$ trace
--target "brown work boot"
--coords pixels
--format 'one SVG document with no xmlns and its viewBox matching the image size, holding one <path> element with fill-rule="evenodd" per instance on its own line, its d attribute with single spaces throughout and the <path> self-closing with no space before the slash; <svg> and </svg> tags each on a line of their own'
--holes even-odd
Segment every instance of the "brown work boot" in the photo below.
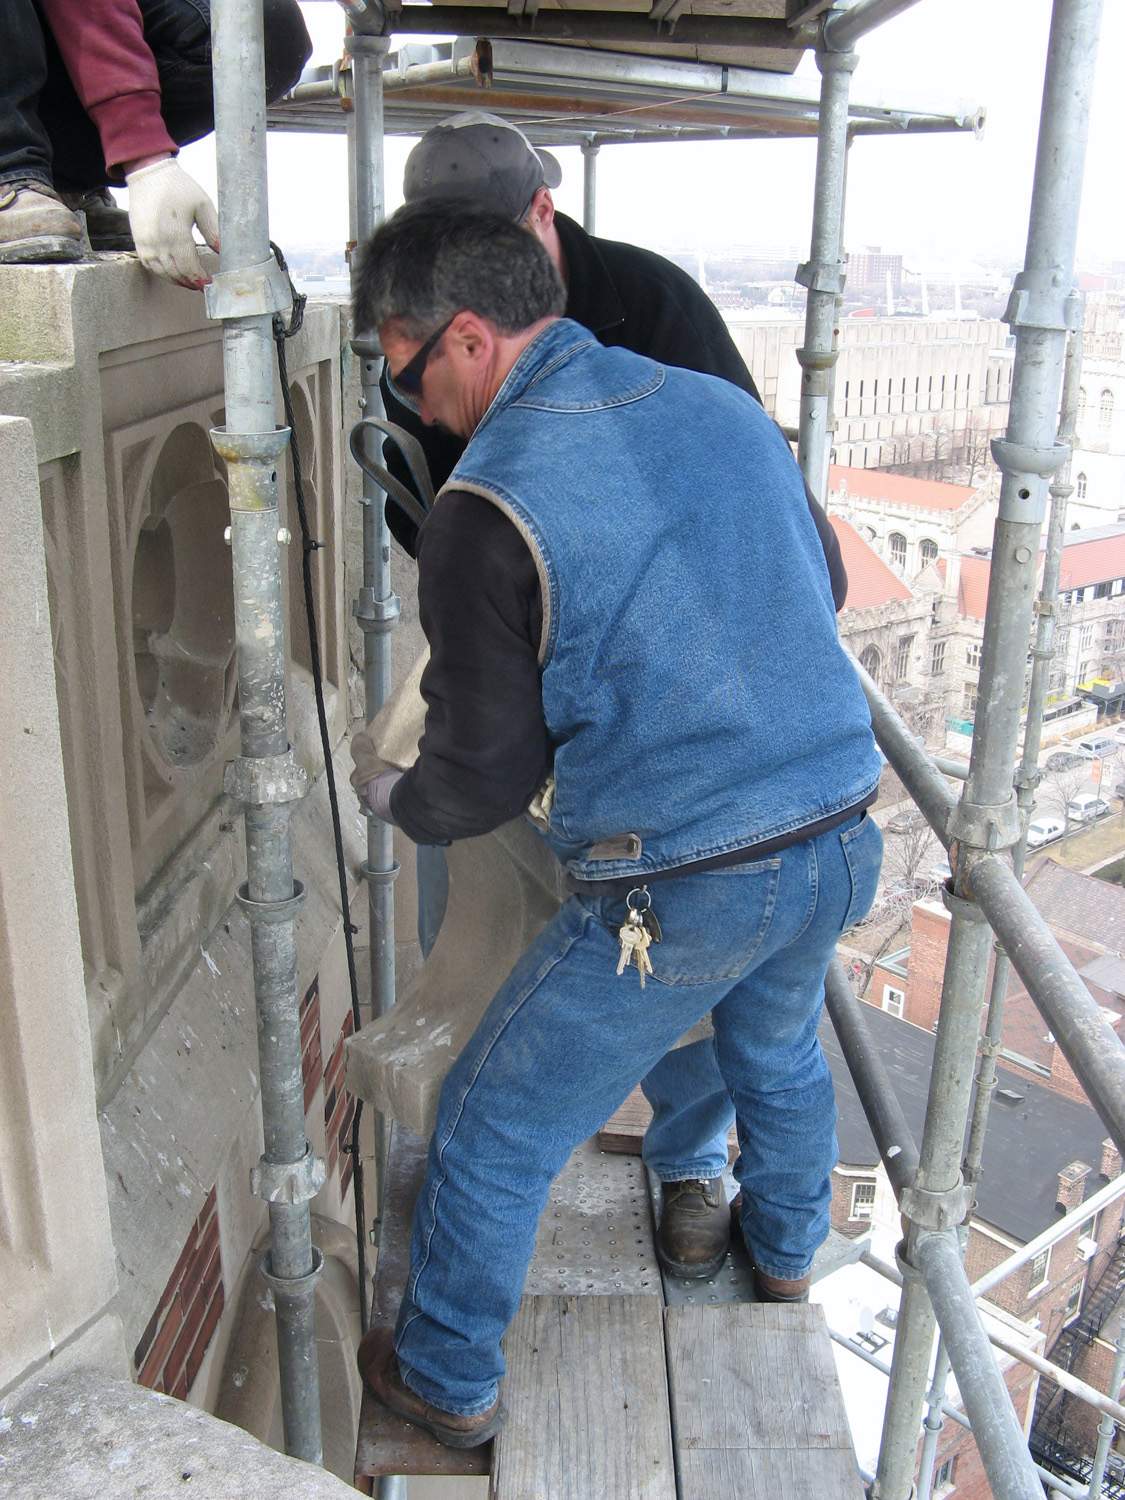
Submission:
<svg viewBox="0 0 1125 1500">
<path fill-rule="evenodd" d="M 119 206 L 107 187 L 79 192 L 65 192 L 61 195 L 64 202 L 72 211 L 85 213 L 87 230 L 92 248 L 96 251 L 134 251 L 135 247 L 127 211 Z"/>
<path fill-rule="evenodd" d="M 718 1272 L 729 1249 L 730 1219 L 722 1177 L 708 1179 L 689 1179 L 662 1183 L 662 1209 L 656 1240 L 657 1257 L 670 1274 L 685 1279 L 708 1279 Z"/>
<path fill-rule="evenodd" d="M 811 1276 L 790 1280 L 769 1276 L 753 1265 L 752 1272 L 756 1300 L 760 1302 L 787 1303 L 808 1303 Z M 731 1234 L 741 1234 L 741 1192 L 730 1202 Z"/>
<path fill-rule="evenodd" d="M 754 1267 L 753 1272 L 754 1288 L 757 1301 L 773 1303 L 808 1303 L 811 1276 L 790 1280 L 770 1276 Z"/>
<path fill-rule="evenodd" d="M 365 1384 L 378 1401 L 398 1416 L 428 1432 L 443 1445 L 461 1449 L 479 1446 L 490 1440 L 503 1424 L 506 1414 L 498 1398 L 486 1411 L 473 1416 L 462 1416 L 431 1405 L 415 1393 L 402 1381 L 395 1352 L 393 1331 L 388 1328 L 376 1328 L 368 1331 L 361 1341 L 357 1353 L 357 1364 Z"/>
<path fill-rule="evenodd" d="M 74 262 L 83 257 L 82 228 L 80 221 L 61 201 L 52 188 L 38 181 L 14 181 L 0 184 L 0 263 Z"/>
</svg>

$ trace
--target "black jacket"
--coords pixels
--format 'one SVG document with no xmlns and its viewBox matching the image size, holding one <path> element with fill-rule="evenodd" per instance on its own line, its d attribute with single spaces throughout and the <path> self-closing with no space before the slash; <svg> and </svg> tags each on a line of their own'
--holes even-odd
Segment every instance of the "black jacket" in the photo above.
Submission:
<svg viewBox="0 0 1125 1500">
<path fill-rule="evenodd" d="M 567 267 L 568 297 L 565 315 L 590 329 L 603 345 L 624 347 L 658 361 L 725 378 L 762 400 L 718 310 L 694 280 L 675 264 L 644 248 L 591 236 L 567 216 L 556 213 L 555 221 Z M 384 373 L 382 393 L 387 418 L 417 436 L 425 452 L 436 491 L 446 481 L 465 446 L 463 439 L 424 423 L 391 393 Z M 386 512 L 391 533 L 412 556 L 416 555 L 417 528 L 394 501 L 387 501 Z M 384 453 L 390 471 L 414 490 L 394 443 L 387 442 Z"/>
</svg>

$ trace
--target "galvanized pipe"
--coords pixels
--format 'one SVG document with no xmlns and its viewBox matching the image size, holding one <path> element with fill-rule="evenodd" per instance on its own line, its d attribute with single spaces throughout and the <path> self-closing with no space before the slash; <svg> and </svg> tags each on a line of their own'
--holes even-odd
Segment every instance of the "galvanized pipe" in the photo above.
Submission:
<svg viewBox="0 0 1125 1500">
<path fill-rule="evenodd" d="M 275 1298 L 282 1409 L 287 1453 L 318 1464 L 322 1457 L 318 1368 L 314 1331 L 315 1287 L 321 1260 L 312 1247 L 309 1202 L 324 1180 L 323 1164 L 314 1158 L 305 1134 L 294 920 L 303 892 L 293 875 L 289 808 L 304 794 L 305 780 L 289 748 L 285 683 L 287 657 L 282 602 L 277 478 L 289 434 L 276 426 L 271 319 L 278 296 L 268 235 L 262 0 L 215 0 L 211 11 L 221 253 L 219 272 L 208 292 L 208 310 L 223 321 L 226 427 L 211 433 L 215 450 L 226 462 L 230 504 L 240 718 L 241 756 L 226 768 L 226 791 L 245 808 L 247 878 L 238 900 L 250 920 L 265 1153 L 252 1175 L 252 1189 L 269 1204 L 271 1242 L 261 1269 Z"/>
<path fill-rule="evenodd" d="M 1015 779 L 1019 820 L 1019 838 L 1012 852 L 1013 872 L 1022 884 L 1027 834 L 1040 777 L 1038 766 L 1050 665 L 1053 655 L 1053 626 L 1061 564 L 1067 498 L 1072 490 L 1068 482 L 1070 450 L 1076 426 L 1081 366 L 1081 333 L 1075 333 L 1068 340 L 1065 362 L 1059 441 L 1067 449 L 1067 461 L 1050 487 L 1051 509 L 1046 555 L 1037 606 L 1037 628 L 1021 758 Z M 997 1058 L 1001 1048 L 1004 1009 L 1011 965 L 1004 948 L 997 944 L 985 1033 L 980 1048 L 980 1063 L 965 1161 L 965 1179 L 973 1185 L 979 1180 L 986 1132 L 997 1074 Z"/>
<path fill-rule="evenodd" d="M 1107 1411 L 1099 1424 L 1097 1442 L 1088 1490 L 1089 1500 L 1100 1500 L 1109 1449 L 1116 1432 L 1116 1422 Z M 1115 1396 L 1120 1392 L 1125 1376 L 1125 1327 L 1118 1332 L 1115 1360 L 1108 1390 L 1109 1395 Z"/>
<path fill-rule="evenodd" d="M 918 1162 L 918 1151 L 882 1058 L 867 1032 L 863 1013 L 866 1006 L 854 995 L 838 960 L 833 960 L 826 975 L 825 988 L 826 1008 L 837 1036 L 850 1074 L 856 1085 L 860 1101 L 896 1197 L 913 1181 Z"/>
<path fill-rule="evenodd" d="M 1032 1260 L 1045 1249 L 1060 1241 L 1103 1208 L 1117 1201 L 1125 1192 L 1125 1174 L 1115 1179 L 1089 1198 L 1011 1254 L 971 1285 L 974 1297 L 984 1297 L 996 1286 L 1008 1278 L 1016 1269 Z"/>
<path fill-rule="evenodd" d="M 597 175 L 597 159 L 600 147 L 596 141 L 591 140 L 582 143 L 581 149 L 583 160 L 583 226 L 587 233 L 595 234 L 596 218 Z"/>
<path fill-rule="evenodd" d="M 925 1231 L 917 1235 L 912 1250 L 925 1281 L 958 1383 L 958 1387 L 986 1471 L 991 1492 L 999 1500 L 1042 1500 L 1042 1487 L 1006 1387 L 971 1296 L 954 1229 L 937 1232 Z"/>
<path fill-rule="evenodd" d="M 363 581 L 353 610 L 364 637 L 365 717 L 369 723 L 392 692 L 391 634 L 400 615 L 400 603 L 393 591 L 390 572 L 390 540 L 384 512 L 384 493 L 366 472 L 362 483 Z M 353 154 L 353 233 L 361 246 L 385 218 L 384 123 L 384 62 L 390 46 L 390 37 L 353 33 L 345 42 L 353 60 L 354 123 L 349 139 Z M 373 1015 L 385 1015 L 395 1002 L 394 883 L 400 870 L 394 858 L 392 825 L 370 816 L 367 821 L 367 859 L 362 871 L 368 887 L 370 990 Z M 380 382 L 381 353 L 373 330 L 357 329 L 352 346 L 360 361 L 361 411 L 366 416 L 382 413 Z M 375 1151 L 378 1168 L 378 1221 L 381 1231 L 385 1198 L 387 1133 L 382 1115 L 375 1115 Z M 382 1475 L 376 1482 L 378 1500 L 406 1500 L 408 1480 L 403 1475 Z"/>
<path fill-rule="evenodd" d="M 851 49 L 860 38 L 894 16 L 910 8 L 918 0 L 859 0 L 847 10 L 833 10 L 825 17 L 822 35 L 824 47 L 839 51 Z"/>
<path fill-rule="evenodd" d="M 1007 437 L 992 441 L 993 455 L 1004 473 L 991 564 L 980 682 L 980 710 L 976 719 L 968 780 L 957 835 L 968 834 L 968 842 L 991 848 L 1011 846 L 1017 831 L 1011 781 L 1019 725 L 1041 523 L 1045 512 L 1048 477 L 1060 467 L 1066 452 L 1055 440 L 1067 329 L 1081 316 L 1080 302 L 1072 295 L 1074 256 L 1102 0 L 1056 0 L 1052 15 L 1025 265 L 1015 282 L 1005 319 L 1015 332 L 1016 348 Z"/>
<path fill-rule="evenodd" d="M 875 738 L 888 761 L 945 847 L 949 845 L 948 822 L 957 804 L 941 773 L 926 751 L 916 740 L 902 719 L 871 678 L 853 657 L 852 661 L 867 699 Z"/>
<path fill-rule="evenodd" d="M 842 294 L 845 282 L 842 243 L 848 133 L 848 102 L 851 76 L 857 61 L 854 53 L 817 50 L 817 64 L 822 74 L 810 260 L 797 268 L 796 281 L 807 288 L 804 346 L 795 351 L 802 368 L 798 450 L 798 463 L 813 494 L 822 501 L 826 496 L 831 415 L 831 372 L 837 358 L 834 335 L 838 299 Z"/>
<path fill-rule="evenodd" d="M 944 1427 L 945 1395 L 951 1367 L 944 1339 L 939 1338 L 934 1358 L 933 1371 L 929 1390 L 926 1397 L 926 1411 L 923 1424 L 924 1434 L 918 1469 L 917 1500 L 931 1500 L 938 1441 Z"/>
</svg>

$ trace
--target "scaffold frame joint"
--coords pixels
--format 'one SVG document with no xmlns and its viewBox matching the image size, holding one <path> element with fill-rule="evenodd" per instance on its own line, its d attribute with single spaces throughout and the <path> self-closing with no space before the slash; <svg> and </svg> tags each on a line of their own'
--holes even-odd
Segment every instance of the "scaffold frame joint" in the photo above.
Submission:
<svg viewBox="0 0 1125 1500">
<path fill-rule="evenodd" d="M 955 1228 L 964 1221 L 972 1206 L 973 1190 L 960 1176 L 955 1188 L 939 1191 L 912 1185 L 903 1189 L 899 1205 L 901 1213 L 921 1229 L 940 1232 Z"/>
<path fill-rule="evenodd" d="M 291 307 L 293 294 L 288 277 L 271 254 L 267 259 L 247 266 L 214 273 L 212 280 L 203 290 L 207 316 L 217 321 L 273 314 Z"/>
<path fill-rule="evenodd" d="M 234 800 L 243 805 L 259 806 L 297 802 L 307 794 L 308 774 L 296 761 L 293 751 L 291 746 L 284 753 L 274 756 L 254 757 L 240 756 L 227 763 L 224 772 L 224 792 Z"/>
<path fill-rule="evenodd" d="M 798 265 L 794 277 L 797 283 L 814 292 L 830 293 L 835 296 L 842 296 L 845 287 L 846 279 L 845 261 L 841 260 L 826 262 L 805 262 Z"/>
<path fill-rule="evenodd" d="M 970 803 L 964 796 L 959 800 L 951 813 L 947 827 L 950 839 L 956 842 L 966 850 L 993 853 L 1012 847 L 1020 838 L 1019 808 L 1014 796 L 1010 796 L 1004 803 L 981 805 Z"/>
<path fill-rule="evenodd" d="M 293 1205 L 311 1201 L 324 1185 L 326 1178 L 326 1165 L 324 1159 L 316 1155 L 307 1141 L 305 1153 L 297 1162 L 273 1163 L 263 1155 L 250 1172 L 251 1193 L 268 1203 L 283 1203 Z"/>
<path fill-rule="evenodd" d="M 1083 325 L 1083 297 L 1074 287 L 1063 290 L 1055 273 L 1048 269 L 1024 269 L 1016 275 L 1006 308 L 1001 320 L 1014 330 L 1027 329 L 1061 332 L 1079 332 Z"/>
</svg>

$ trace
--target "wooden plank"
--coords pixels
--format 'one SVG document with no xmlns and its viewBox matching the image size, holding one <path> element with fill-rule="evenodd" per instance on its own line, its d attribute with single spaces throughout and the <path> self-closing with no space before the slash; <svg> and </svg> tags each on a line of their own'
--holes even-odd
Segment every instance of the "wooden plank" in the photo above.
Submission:
<svg viewBox="0 0 1125 1500">
<path fill-rule="evenodd" d="M 833 1500 L 862 1500 L 863 1495 L 823 1311 L 814 1305 L 737 1304 L 721 1306 L 683 1305 L 666 1310 L 666 1338 L 673 1417 L 676 1432 L 682 1500 L 771 1500 L 778 1494 L 833 1496 Z"/>
<path fill-rule="evenodd" d="M 490 1445 L 462 1451 L 445 1447 L 415 1426 L 395 1416 L 374 1399 L 364 1387 L 358 1432 L 355 1471 L 357 1488 L 370 1477 L 391 1474 L 416 1475 L 483 1475 L 489 1472 Z M 397 1124 L 391 1125 L 387 1181 L 380 1248 L 376 1272 L 371 1320 L 372 1327 L 393 1327 L 407 1281 L 413 1208 L 425 1174 L 427 1144 Z"/>
<path fill-rule="evenodd" d="M 599 1149 L 608 1152 L 639 1155 L 644 1134 L 653 1117 L 651 1108 L 638 1085 L 598 1133 L 596 1138 Z M 738 1153 L 736 1134 L 733 1124 L 728 1135 L 728 1161 L 733 1162 Z"/>
<path fill-rule="evenodd" d="M 670 1500 L 676 1500 L 676 1492 L 660 1300 L 651 1296 L 525 1297 L 504 1345 L 509 1372 L 504 1388 L 509 1420 L 495 1440 L 490 1500 Z"/>
</svg>

